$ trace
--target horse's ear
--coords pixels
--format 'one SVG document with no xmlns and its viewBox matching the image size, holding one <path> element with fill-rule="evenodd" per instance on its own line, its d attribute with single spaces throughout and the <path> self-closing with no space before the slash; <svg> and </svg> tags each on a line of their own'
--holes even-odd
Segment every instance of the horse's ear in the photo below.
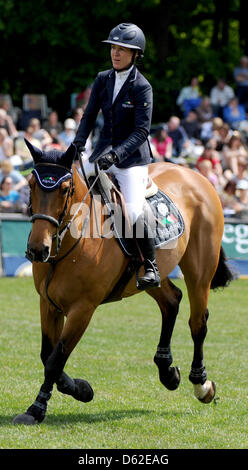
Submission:
<svg viewBox="0 0 248 470">
<path fill-rule="evenodd" d="M 24 139 L 26 144 L 33 158 L 34 162 L 34 163 L 38 163 L 38 162 L 42 157 L 43 154 L 41 150 L 35 146 L 33 146 L 25 137 Z"/>
<path fill-rule="evenodd" d="M 74 143 L 71 143 L 67 150 L 66 151 L 62 156 L 60 162 L 62 165 L 69 169 L 71 169 L 72 164 L 74 159 L 76 155 L 76 147 Z"/>
</svg>

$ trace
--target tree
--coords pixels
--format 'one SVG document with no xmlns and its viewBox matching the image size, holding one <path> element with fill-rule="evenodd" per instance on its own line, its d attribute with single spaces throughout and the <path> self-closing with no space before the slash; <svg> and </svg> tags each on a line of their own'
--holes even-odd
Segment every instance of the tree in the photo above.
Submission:
<svg viewBox="0 0 248 470">
<path fill-rule="evenodd" d="M 40 0 L 36 3 L 32 0 L 0 0 L 0 38 L 2 47 L 0 56 L 1 78 L 0 91 L 11 94 L 15 103 L 21 106 L 21 98 L 24 93 L 45 93 L 48 97 L 49 105 L 55 108 L 64 116 L 70 108 L 70 97 L 71 93 L 80 91 L 93 81 L 98 71 L 111 66 L 108 49 L 101 42 L 115 25 L 123 21 L 135 22 L 144 30 L 147 37 L 147 46 L 144 61 L 141 70 L 152 83 L 154 90 L 154 121 L 166 120 L 170 114 L 178 111 L 175 107 L 175 98 L 182 86 L 189 83 L 191 77 L 197 75 L 200 79 L 202 91 L 206 94 L 219 75 L 225 75 L 232 85 L 232 71 L 239 59 L 241 53 L 248 53 L 248 35 L 246 25 L 248 9 L 246 0 L 186 0 L 110 0 L 63 0 Z"/>
</svg>

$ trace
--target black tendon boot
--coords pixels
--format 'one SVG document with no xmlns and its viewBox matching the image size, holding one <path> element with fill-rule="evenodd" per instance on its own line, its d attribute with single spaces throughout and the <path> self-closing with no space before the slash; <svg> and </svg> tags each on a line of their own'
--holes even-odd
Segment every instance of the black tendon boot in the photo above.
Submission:
<svg viewBox="0 0 248 470">
<path fill-rule="evenodd" d="M 160 286 L 160 277 L 156 262 L 156 255 L 155 244 L 152 231 L 148 224 L 143 215 L 137 219 L 135 224 L 134 231 L 135 236 L 144 258 L 144 266 L 145 272 L 143 276 L 137 279 L 137 288 L 140 290 L 144 290 L 148 288 Z"/>
</svg>

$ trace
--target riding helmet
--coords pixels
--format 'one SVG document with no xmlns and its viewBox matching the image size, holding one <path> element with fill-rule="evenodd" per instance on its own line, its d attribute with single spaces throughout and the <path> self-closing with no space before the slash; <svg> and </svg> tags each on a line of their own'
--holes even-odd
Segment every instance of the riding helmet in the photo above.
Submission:
<svg viewBox="0 0 248 470">
<path fill-rule="evenodd" d="M 130 23 L 122 23 L 112 29 L 107 40 L 101 41 L 103 42 L 117 45 L 127 47 L 133 49 L 139 50 L 144 53 L 146 42 L 145 36 L 143 32 L 139 27 L 134 24 Z"/>
</svg>

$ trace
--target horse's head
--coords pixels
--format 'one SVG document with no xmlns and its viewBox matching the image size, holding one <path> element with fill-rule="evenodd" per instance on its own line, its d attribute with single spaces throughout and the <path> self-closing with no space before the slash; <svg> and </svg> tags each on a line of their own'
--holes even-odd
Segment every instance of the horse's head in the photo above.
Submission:
<svg viewBox="0 0 248 470">
<path fill-rule="evenodd" d="M 31 218 L 33 225 L 28 242 L 27 249 L 27 257 L 32 261 L 46 262 L 51 254 L 53 239 L 58 237 L 59 232 L 69 209 L 69 202 L 73 192 L 72 165 L 76 152 L 76 148 L 74 144 L 70 145 L 66 152 L 55 150 L 45 152 L 40 150 L 25 139 L 26 144 L 29 149 L 34 161 L 34 168 L 29 179 L 30 190 Z"/>
</svg>

